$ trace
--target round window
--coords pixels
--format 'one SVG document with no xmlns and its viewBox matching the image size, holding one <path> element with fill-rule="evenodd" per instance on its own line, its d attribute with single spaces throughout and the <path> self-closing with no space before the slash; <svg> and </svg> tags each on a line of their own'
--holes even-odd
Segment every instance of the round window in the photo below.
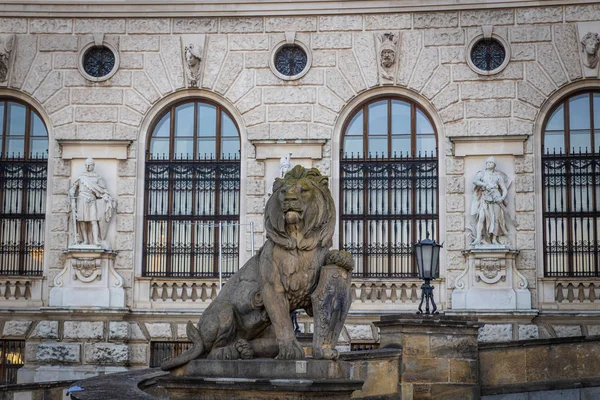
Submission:
<svg viewBox="0 0 600 400">
<path fill-rule="evenodd" d="M 271 59 L 271 69 L 275 75 L 284 80 L 292 80 L 299 79 L 307 73 L 310 67 L 311 62 L 311 58 L 307 48 L 301 43 L 297 41 L 293 43 L 282 42 L 274 48 Z"/>
<path fill-rule="evenodd" d="M 504 69 L 509 62 L 510 56 L 508 45 L 498 36 L 494 35 L 493 37 L 485 38 L 481 36 L 474 39 L 468 49 L 467 62 L 472 69 L 479 74 L 484 75 L 490 75 L 498 73 Z"/>
<path fill-rule="evenodd" d="M 102 45 L 96 45 L 92 43 L 82 49 L 80 53 L 79 68 L 80 71 L 85 78 L 92 81 L 104 81 L 112 77 L 116 72 L 118 68 L 119 60 L 118 54 L 111 45 L 106 44 Z"/>
</svg>

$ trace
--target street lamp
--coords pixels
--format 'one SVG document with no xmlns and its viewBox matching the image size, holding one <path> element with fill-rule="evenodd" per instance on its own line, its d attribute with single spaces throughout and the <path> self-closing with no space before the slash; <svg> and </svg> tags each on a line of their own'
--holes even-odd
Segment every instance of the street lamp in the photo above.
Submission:
<svg viewBox="0 0 600 400">
<path fill-rule="evenodd" d="M 421 287 L 422 292 L 421 299 L 417 314 L 423 314 L 422 307 L 424 300 L 426 303 L 426 309 L 425 314 L 430 314 L 429 305 L 429 301 L 431 298 L 432 308 L 431 314 L 438 314 L 436 305 L 434 301 L 433 292 L 434 286 L 430 286 L 430 281 L 439 278 L 439 258 L 440 250 L 443 246 L 443 244 L 439 244 L 429 238 L 429 232 L 426 238 L 413 245 L 415 255 L 420 279 L 424 280 L 425 282 Z"/>
</svg>

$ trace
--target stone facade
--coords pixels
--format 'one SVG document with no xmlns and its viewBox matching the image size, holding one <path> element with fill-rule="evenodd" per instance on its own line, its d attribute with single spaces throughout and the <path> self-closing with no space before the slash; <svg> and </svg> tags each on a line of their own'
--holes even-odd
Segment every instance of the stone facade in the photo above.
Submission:
<svg viewBox="0 0 600 400">
<path fill-rule="evenodd" d="M 330 179 L 334 198 L 338 194 L 341 130 L 349 114 L 362 102 L 380 95 L 400 95 L 412 99 L 430 114 L 438 135 L 440 175 L 439 239 L 445 243 L 435 294 L 439 308 L 449 313 L 478 315 L 487 325 L 480 329 L 480 342 L 599 334 L 598 282 L 591 279 L 549 279 L 543 277 L 540 160 L 541 126 L 550 107 L 562 96 L 580 88 L 599 88 L 596 77 L 582 64 L 580 38 L 589 30 L 600 32 L 600 5 L 571 2 L 559 7 L 510 7 L 496 9 L 427 11 L 367 9 L 346 15 L 332 15 L 316 10 L 313 16 L 287 11 L 256 16 L 232 16 L 223 11 L 210 17 L 187 17 L 182 7 L 178 17 L 148 17 L 131 10 L 113 18 L 67 17 L 51 8 L 48 19 L 16 12 L 0 19 L 0 34 L 14 34 L 7 84 L 0 87 L 0 96 L 12 96 L 29 103 L 40 113 L 47 126 L 50 141 L 44 279 L 4 277 L 0 281 L 1 304 L 13 310 L 0 312 L 2 338 L 28 340 L 22 381 L 57 379 L 149 365 L 149 341 L 185 341 L 183 324 L 196 318 L 218 293 L 218 280 L 153 279 L 141 277 L 145 154 L 148 144 L 148 130 L 159 113 L 172 102 L 188 98 L 205 98 L 225 106 L 239 127 L 241 142 L 241 223 L 254 222 L 254 237 L 240 237 L 240 265 L 251 256 L 251 243 L 258 249 L 264 241 L 263 210 L 273 179 L 279 174 L 279 158 L 292 152 L 291 163 L 320 169 Z M 498 159 L 498 167 L 513 179 L 507 202 L 519 223 L 509 232 L 518 254 L 514 260 L 514 274 L 525 277 L 532 305 L 530 310 L 453 310 L 452 295 L 468 261 L 462 252 L 467 249 L 472 177 L 490 154 Z M 49 308 L 49 295 L 68 260 L 63 251 L 68 246 L 68 183 L 81 172 L 86 157 L 93 155 L 118 205 L 109 235 L 116 253 L 113 272 L 121 278 L 125 307 L 91 308 L 80 314 L 78 306 Z M 351 343 L 372 343 L 378 340 L 377 329 L 370 324 L 378 314 L 417 310 L 420 280 L 355 280 L 352 285 L 353 305 L 342 337 Z M 509 43 L 511 59 L 506 68 L 497 75 L 480 76 L 466 64 L 466 46 L 490 24 L 494 33 Z M 284 81 L 273 74 L 269 66 L 271 51 L 290 32 L 312 52 L 311 68 L 300 80 Z M 79 51 L 94 41 L 98 33 L 119 52 L 119 69 L 108 81 L 90 83 L 78 70 Z M 397 58 L 391 78 L 382 81 L 376 36 L 387 32 L 398 33 Z M 191 85 L 182 36 L 205 42 L 196 84 Z M 311 330 L 309 321 L 299 317 L 305 331 Z M 29 281 L 28 292 L 13 289 Z M 45 307 L 43 312 L 31 313 L 31 308 Z M 585 319 L 576 313 L 585 309 Z"/>
</svg>

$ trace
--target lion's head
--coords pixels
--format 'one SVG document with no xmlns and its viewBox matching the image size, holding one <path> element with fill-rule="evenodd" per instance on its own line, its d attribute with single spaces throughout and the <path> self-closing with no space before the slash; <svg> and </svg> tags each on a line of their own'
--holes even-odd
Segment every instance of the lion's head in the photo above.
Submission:
<svg viewBox="0 0 600 400">
<path fill-rule="evenodd" d="M 267 202 L 265 213 L 265 228 L 269 239 L 287 249 L 311 250 L 318 246 L 329 248 L 332 244 L 332 238 L 335 227 L 335 206 L 328 185 L 328 178 L 322 175 L 316 168 L 308 169 L 298 165 L 285 175 L 283 179 L 277 178 L 273 187 L 273 194 Z"/>
</svg>

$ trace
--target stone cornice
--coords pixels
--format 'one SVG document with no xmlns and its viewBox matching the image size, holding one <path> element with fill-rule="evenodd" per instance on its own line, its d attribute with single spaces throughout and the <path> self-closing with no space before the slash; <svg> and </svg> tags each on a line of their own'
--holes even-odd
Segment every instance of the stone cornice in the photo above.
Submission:
<svg viewBox="0 0 600 400">
<path fill-rule="evenodd" d="M 163 0 L 5 0 L 0 2 L 0 15 L 7 17 L 86 17 L 90 18 L 123 17 L 220 17 L 299 15 L 326 15 L 426 11 L 463 10 L 473 9 L 477 10 L 499 8 L 547 6 L 558 5 L 595 4 L 598 0 L 497 0 L 467 0 L 459 2 L 455 0 L 401 0 L 395 1 L 381 0 L 361 1 L 307 0 L 303 1 L 287 0 L 203 0 L 172 0 L 167 2 Z"/>
</svg>

